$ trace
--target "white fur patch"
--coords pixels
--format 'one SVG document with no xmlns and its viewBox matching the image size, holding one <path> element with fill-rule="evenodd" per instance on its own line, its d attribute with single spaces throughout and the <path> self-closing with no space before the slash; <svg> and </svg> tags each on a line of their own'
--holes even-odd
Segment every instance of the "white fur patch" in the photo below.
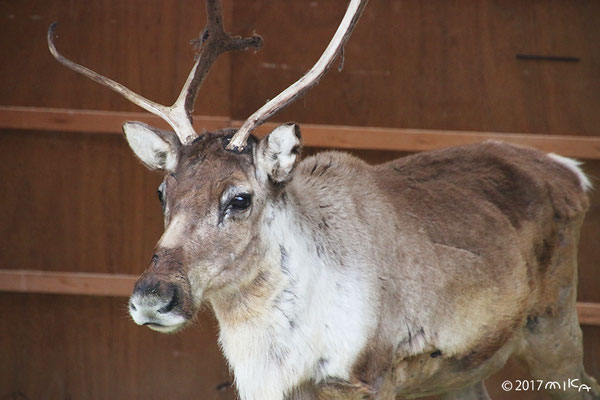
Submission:
<svg viewBox="0 0 600 400">
<path fill-rule="evenodd" d="M 274 245 L 265 261 L 273 267 L 273 274 L 280 270 L 279 286 L 275 291 L 271 309 L 259 318 L 242 323 L 220 323 L 220 344 L 233 370 L 241 400 L 279 400 L 294 387 L 306 380 L 318 381 L 331 377 L 348 380 L 351 367 L 376 325 L 375 302 L 371 295 L 375 290 L 360 264 L 346 265 L 342 268 L 325 255 L 317 256 L 313 240 L 298 228 L 294 217 L 285 210 L 267 209 L 273 220 L 270 228 L 263 227 L 263 234 L 266 241 Z M 279 245 L 286 250 L 286 266 L 281 266 Z"/>
<path fill-rule="evenodd" d="M 176 153 L 170 144 L 163 139 L 147 125 L 139 122 L 128 122 L 123 125 L 123 130 L 130 146 L 138 158 L 151 169 L 161 169 L 169 171 L 173 171 L 177 163 L 177 157 Z"/>
<path fill-rule="evenodd" d="M 296 162 L 298 154 L 294 149 L 300 145 L 300 141 L 296 134 L 296 124 L 286 124 L 278 127 L 269 134 L 261 143 L 258 156 L 259 158 L 259 170 L 270 177 L 276 182 L 283 182 L 288 178 Z"/>
<path fill-rule="evenodd" d="M 579 166 L 583 163 L 576 160 L 558 155 L 554 153 L 548 153 L 547 155 L 555 161 L 559 163 L 567 168 L 573 172 L 578 178 L 581 186 L 584 191 L 589 191 L 592 187 L 592 183 Z"/>
</svg>

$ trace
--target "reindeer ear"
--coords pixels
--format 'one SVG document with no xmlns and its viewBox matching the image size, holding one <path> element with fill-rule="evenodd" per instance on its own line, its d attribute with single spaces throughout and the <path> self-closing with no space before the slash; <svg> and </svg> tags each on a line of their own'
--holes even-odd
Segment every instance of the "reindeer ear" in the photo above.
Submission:
<svg viewBox="0 0 600 400">
<path fill-rule="evenodd" d="M 178 149 L 181 145 L 173 132 L 165 131 L 150 126 L 141 122 L 126 122 L 123 126 L 125 137 L 136 156 L 151 170 L 163 170 L 173 172 L 177 164 Z"/>
<path fill-rule="evenodd" d="M 260 179 L 265 181 L 268 179 L 276 183 L 282 183 L 286 181 L 291 177 L 291 173 L 296 163 L 302 147 L 300 131 L 299 126 L 293 123 L 289 123 L 280 126 L 275 129 L 268 135 L 260 141 L 256 149 L 255 157 L 257 174 Z"/>
</svg>

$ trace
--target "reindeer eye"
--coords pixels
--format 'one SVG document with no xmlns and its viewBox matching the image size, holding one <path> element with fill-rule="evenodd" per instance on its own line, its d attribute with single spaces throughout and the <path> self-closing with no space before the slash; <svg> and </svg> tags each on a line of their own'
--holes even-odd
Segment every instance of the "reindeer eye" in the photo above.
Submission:
<svg viewBox="0 0 600 400">
<path fill-rule="evenodd" d="M 240 194 L 235 196 L 230 200 L 228 209 L 229 208 L 230 208 L 237 211 L 242 211 L 246 209 L 250 206 L 251 202 L 251 195 L 246 193 L 243 194 Z"/>
<path fill-rule="evenodd" d="M 161 204 L 163 212 L 165 211 L 166 205 L 164 195 L 164 183 L 162 183 L 159 187 L 157 191 L 158 198 Z"/>
</svg>

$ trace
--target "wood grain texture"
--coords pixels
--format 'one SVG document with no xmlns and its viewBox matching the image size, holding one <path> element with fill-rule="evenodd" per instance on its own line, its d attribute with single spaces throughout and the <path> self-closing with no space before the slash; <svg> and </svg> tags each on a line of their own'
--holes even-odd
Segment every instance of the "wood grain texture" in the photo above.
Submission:
<svg viewBox="0 0 600 400">
<path fill-rule="evenodd" d="M 600 3 L 587 0 L 560 0 L 548 2 L 526 2 L 515 0 L 454 1 L 380 0 L 369 4 L 345 50 L 344 70 L 339 73 L 332 71 L 307 96 L 275 117 L 279 120 L 293 120 L 305 123 L 452 130 L 598 135 L 600 94 L 600 82 L 597 78 L 600 50 L 594 43 L 600 41 L 597 18 L 600 13 Z M 233 55 L 232 90 L 232 117 L 242 120 L 304 73 L 316 60 L 337 26 L 346 4 L 345 0 L 276 2 L 264 1 L 234 1 L 234 18 L 237 26 L 247 34 L 256 29 L 265 39 L 264 50 L 249 60 L 242 55 Z M 577 63 L 516 60 L 516 53 L 577 56 L 582 60 Z M 293 23 L 281 24 L 282 16 L 293 16 Z"/>
<path fill-rule="evenodd" d="M 587 303 L 578 303 L 577 306 L 579 320 L 582 325 L 589 325 L 600 326 L 600 303 Z"/>
<path fill-rule="evenodd" d="M 113 135 L 96 135 L 72 133 L 1 132 L 0 137 L 0 153 L 3 161 L 0 166 L 3 183 L 0 187 L 0 203 L 3 211 L 0 215 L 0 234 L 1 240 L 0 265 L 6 268 L 61 271 L 130 274 L 137 275 L 144 270 L 153 253 L 153 248 L 163 230 L 163 219 L 156 191 L 163 177 L 145 169 L 132 153 L 121 136 Z"/>
<path fill-rule="evenodd" d="M 133 275 L 88 273 L 38 271 L 28 270 L 0 270 L 0 292 L 21 292 L 21 293 L 86 295 L 99 296 L 127 297 L 131 295 L 137 276 Z M 594 310 L 590 309 L 590 315 L 594 315 Z M 600 320 L 600 312 L 597 316 Z"/>
<path fill-rule="evenodd" d="M 409 129 L 301 124 L 304 146 L 344 149 L 360 149 L 394 151 L 424 151 L 491 140 L 497 140 L 534 147 L 543 151 L 559 153 L 564 156 L 592 159 L 600 159 L 600 137 L 483 132 L 443 131 Z M 165 129 L 170 129 L 164 121 L 157 117 L 147 113 L 37 108 L 0 106 L 0 129 L 16 129 L 64 132 L 75 132 L 120 134 L 123 122 L 133 120 L 141 121 Z M 212 131 L 231 126 L 240 127 L 243 121 L 233 121 L 226 117 L 195 116 L 194 125 L 197 132 Z M 263 137 L 281 123 L 270 122 L 260 127 L 253 133 L 259 137 Z"/>
<path fill-rule="evenodd" d="M 6 129 L 33 130 L 59 132 L 80 132 L 91 133 L 122 134 L 122 124 L 127 121 L 140 121 L 162 129 L 173 130 L 165 121 L 154 115 L 144 112 L 129 112 L 49 108 L 6 106 L 0 106 L 0 129 Z M 194 127 L 197 132 L 212 131 L 230 126 L 231 121 L 228 117 L 194 116 Z"/>
</svg>

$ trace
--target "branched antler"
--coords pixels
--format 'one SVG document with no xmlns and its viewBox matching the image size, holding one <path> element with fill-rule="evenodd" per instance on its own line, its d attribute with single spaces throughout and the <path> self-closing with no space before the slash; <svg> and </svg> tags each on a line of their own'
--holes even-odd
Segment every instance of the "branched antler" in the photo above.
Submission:
<svg viewBox="0 0 600 400">
<path fill-rule="evenodd" d="M 162 118 L 171 125 L 182 144 L 189 144 L 197 135 L 192 125 L 192 114 L 198 91 L 211 66 L 220 54 L 227 51 L 242 50 L 252 47 L 259 49 L 262 45 L 262 38 L 257 35 L 245 38 L 231 36 L 224 31 L 220 0 L 206 0 L 207 20 L 207 26 L 196 43 L 200 50 L 193 67 L 175 103 L 169 107 L 154 102 L 132 91 L 116 81 L 112 80 L 68 59 L 59 53 L 54 44 L 54 33 L 57 24 L 53 23 L 49 28 L 47 36 L 49 50 L 56 60 L 65 66 L 119 93 L 135 104 Z"/>
<path fill-rule="evenodd" d="M 247 119 L 231 140 L 227 148 L 230 150 L 240 151 L 245 147 L 247 139 L 251 132 L 260 125 L 277 112 L 304 94 L 311 88 L 317 84 L 320 79 L 328 70 L 337 56 L 342 52 L 344 44 L 346 43 L 359 19 L 368 0 L 350 0 L 347 10 L 334 36 L 321 56 L 314 66 L 302 77 L 258 110 Z"/>
<path fill-rule="evenodd" d="M 192 44 L 200 51 L 195 65 L 188 78 L 179 96 L 178 101 L 183 101 L 190 117 L 193 111 L 193 107 L 200 87 L 211 66 L 220 54 L 225 52 L 243 50 L 253 46 L 257 50 L 261 48 L 263 42 L 261 36 L 255 35 L 246 38 L 242 38 L 238 36 L 231 36 L 224 31 L 221 5 L 219 0 L 206 0 L 207 20 L 207 26 L 197 39 L 193 40 Z"/>
<path fill-rule="evenodd" d="M 91 70 L 66 58 L 57 51 L 54 42 L 55 23 L 49 27 L 47 39 L 50 52 L 63 65 L 117 92 L 144 109 L 162 118 L 171 125 L 182 144 L 189 144 L 197 135 L 192 124 L 192 115 L 195 101 L 200 87 L 211 66 L 220 54 L 229 51 L 243 50 L 252 47 L 258 50 L 262 45 L 262 38 L 256 34 L 248 38 L 234 37 L 224 31 L 220 0 L 206 0 L 207 24 L 199 38 L 192 42 L 199 51 L 196 60 L 176 101 L 170 106 L 158 104 L 134 92 L 117 82 Z M 251 132 L 277 112 L 304 94 L 318 82 L 331 66 L 336 57 L 343 54 L 343 47 L 349 38 L 368 0 L 349 0 L 348 8 L 335 34 L 316 64 L 301 78 L 267 103 L 247 119 L 231 140 L 227 148 L 231 150 L 240 151 L 245 147 L 247 139 Z"/>
</svg>

